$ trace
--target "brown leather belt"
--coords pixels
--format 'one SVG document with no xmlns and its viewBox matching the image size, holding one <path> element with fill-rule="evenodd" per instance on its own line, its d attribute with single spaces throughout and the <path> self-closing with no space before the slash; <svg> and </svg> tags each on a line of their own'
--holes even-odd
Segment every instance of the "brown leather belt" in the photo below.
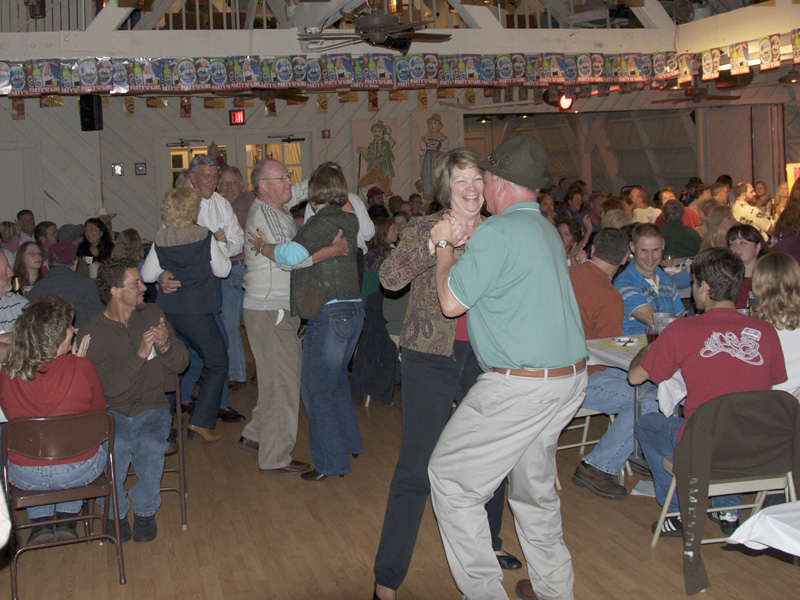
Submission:
<svg viewBox="0 0 800 600">
<path fill-rule="evenodd" d="M 499 373 L 513 376 L 537 378 L 552 377 L 559 377 L 576 373 L 584 370 L 586 366 L 586 358 L 573 365 L 558 368 L 544 369 L 518 369 L 492 368 L 489 370 Z"/>
<path fill-rule="evenodd" d="M 231 262 L 232 266 L 241 265 L 239 264 L 244 264 L 245 260 L 244 258 L 240 258 L 238 259 L 231 259 Z"/>
</svg>

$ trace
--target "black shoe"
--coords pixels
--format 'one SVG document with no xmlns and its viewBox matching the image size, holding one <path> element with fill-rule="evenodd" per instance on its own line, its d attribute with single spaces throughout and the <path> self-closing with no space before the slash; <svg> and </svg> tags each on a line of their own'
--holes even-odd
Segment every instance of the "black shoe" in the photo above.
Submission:
<svg viewBox="0 0 800 600">
<path fill-rule="evenodd" d="M 499 564 L 503 570 L 518 570 L 522 568 L 522 562 L 514 556 L 504 551 L 504 554 L 498 555 L 496 554 L 497 559 Z"/>
<path fill-rule="evenodd" d="M 130 541 L 132 537 L 131 528 L 129 523 L 127 517 L 123 517 L 125 518 L 120 518 L 120 538 L 123 543 Z M 114 522 L 112 518 L 107 521 L 106 534 L 108 535 L 115 536 L 114 527 Z"/>
<path fill-rule="evenodd" d="M 708 513 L 708 518 L 719 525 L 722 533 L 726 536 L 731 536 L 738 528 L 740 524 L 738 517 L 737 517 L 728 511 L 718 511 L 720 512 Z"/>
<path fill-rule="evenodd" d="M 145 517 L 134 514 L 134 522 L 132 536 L 133 541 L 138 543 L 143 542 L 149 542 L 155 539 L 157 535 L 156 515 L 147 516 Z"/>
<path fill-rule="evenodd" d="M 223 409 L 220 409 L 218 415 L 219 419 L 226 423 L 232 423 L 243 422 L 247 419 L 240 413 L 231 407 L 230 406 Z"/>
<path fill-rule="evenodd" d="M 322 481 L 328 478 L 328 476 L 321 473 L 315 469 L 301 474 L 301 478 L 305 480 L 319 482 L 317 481 Z M 344 477 L 344 474 L 340 474 L 339 477 L 342 478 Z"/>
<path fill-rule="evenodd" d="M 35 525 L 30 530 L 30 535 L 26 543 L 27 546 L 51 542 L 54 538 L 54 526 L 52 525 Z M 29 520 L 33 524 L 51 520 L 53 517 L 48 516 L 47 517 L 35 518 Z"/>
<path fill-rule="evenodd" d="M 679 516 L 666 517 L 662 526 L 660 536 L 663 537 L 683 537 L 682 524 Z M 658 520 L 651 525 L 651 532 L 655 533 L 656 528 L 658 524 Z"/>
<path fill-rule="evenodd" d="M 618 483 L 613 476 L 600 470 L 593 466 L 581 461 L 577 467 L 571 481 L 576 485 L 587 489 L 593 493 L 605 499 L 618 500 L 622 500 L 627 498 L 627 493 L 626 488 Z"/>
<path fill-rule="evenodd" d="M 77 521 L 72 521 L 70 522 L 57 524 L 55 530 L 55 541 L 65 541 L 75 539 L 77 539 Z M 65 518 L 77 516 L 77 513 L 62 513 L 56 512 L 56 518 Z"/>
</svg>

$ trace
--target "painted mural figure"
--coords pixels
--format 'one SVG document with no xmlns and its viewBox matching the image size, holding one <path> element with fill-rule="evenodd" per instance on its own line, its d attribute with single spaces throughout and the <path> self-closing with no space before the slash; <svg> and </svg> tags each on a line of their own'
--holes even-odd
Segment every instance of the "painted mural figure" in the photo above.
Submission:
<svg viewBox="0 0 800 600">
<path fill-rule="evenodd" d="M 374 138 L 367 147 L 359 146 L 357 150 L 365 160 L 367 167 L 367 172 L 365 176 L 359 179 L 358 184 L 359 190 L 364 189 L 374 184 L 378 184 L 386 196 L 390 195 L 391 183 L 394 174 L 393 163 L 395 159 L 392 151 L 395 141 L 391 136 L 391 128 L 385 126 L 383 122 L 379 120 L 369 128 Z M 359 175 L 360 173 L 360 160 L 359 162 Z"/>
<path fill-rule="evenodd" d="M 434 173 L 438 159 L 449 150 L 449 138 L 442 132 L 443 124 L 439 113 L 434 113 L 427 121 L 428 132 L 424 134 L 420 140 L 421 168 L 422 188 L 424 199 L 429 200 L 433 199 Z"/>
</svg>

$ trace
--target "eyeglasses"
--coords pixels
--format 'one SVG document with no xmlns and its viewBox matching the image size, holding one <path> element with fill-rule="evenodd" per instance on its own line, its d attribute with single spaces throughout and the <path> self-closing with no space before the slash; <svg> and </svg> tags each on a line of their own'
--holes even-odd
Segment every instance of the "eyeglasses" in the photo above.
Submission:
<svg viewBox="0 0 800 600">
<path fill-rule="evenodd" d="M 220 181 L 218 185 L 221 187 L 233 186 L 240 185 L 240 182 L 237 180 L 234 180 L 230 181 Z"/>
<path fill-rule="evenodd" d="M 201 178 L 209 181 L 213 180 L 215 181 L 219 179 L 219 176 L 216 174 L 210 174 L 204 175 L 200 173 L 195 172 L 195 174 Z"/>
<path fill-rule="evenodd" d="M 266 177 L 259 179 L 262 180 L 277 180 L 283 183 L 287 181 L 292 179 L 292 174 L 293 173 L 289 172 L 284 175 L 282 175 L 279 177 Z"/>
</svg>

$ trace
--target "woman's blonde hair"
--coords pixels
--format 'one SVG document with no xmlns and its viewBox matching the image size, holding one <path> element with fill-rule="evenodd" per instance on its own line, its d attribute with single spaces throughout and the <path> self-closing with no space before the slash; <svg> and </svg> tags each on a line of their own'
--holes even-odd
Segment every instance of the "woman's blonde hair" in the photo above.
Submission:
<svg viewBox="0 0 800 600">
<path fill-rule="evenodd" d="M 138 262 L 144 258 L 144 251 L 142 245 L 141 239 L 136 229 L 131 228 L 125 230 L 120 233 L 116 241 L 114 249 L 111 255 L 111 259 L 130 258 Z"/>
<path fill-rule="evenodd" d="M 164 225 L 168 227 L 185 227 L 191 225 L 196 221 L 202 199 L 200 193 L 193 189 L 182 187 L 171 189 L 165 194 L 161 209 L 161 215 Z"/>
<path fill-rule="evenodd" d="M 755 267 L 752 279 L 751 289 L 759 304 L 751 310 L 753 315 L 770 323 L 777 329 L 794 330 L 800 327 L 800 266 L 794 258 L 784 253 L 773 253 L 765 255 L 759 259 Z"/>
<path fill-rule="evenodd" d="M 27 305 L 15 323 L 5 364 L 4 369 L 10 379 L 19 376 L 24 383 L 34 379 L 36 373 L 42 371 L 42 366 L 56 358 L 58 349 L 66 337 L 67 330 L 74 318 L 74 310 L 72 304 L 62 296 L 46 295 Z"/>
<path fill-rule="evenodd" d="M 7 243 L 10 243 L 17 234 L 16 226 L 13 221 L 2 221 L 0 224 L 0 241 Z"/>
</svg>

